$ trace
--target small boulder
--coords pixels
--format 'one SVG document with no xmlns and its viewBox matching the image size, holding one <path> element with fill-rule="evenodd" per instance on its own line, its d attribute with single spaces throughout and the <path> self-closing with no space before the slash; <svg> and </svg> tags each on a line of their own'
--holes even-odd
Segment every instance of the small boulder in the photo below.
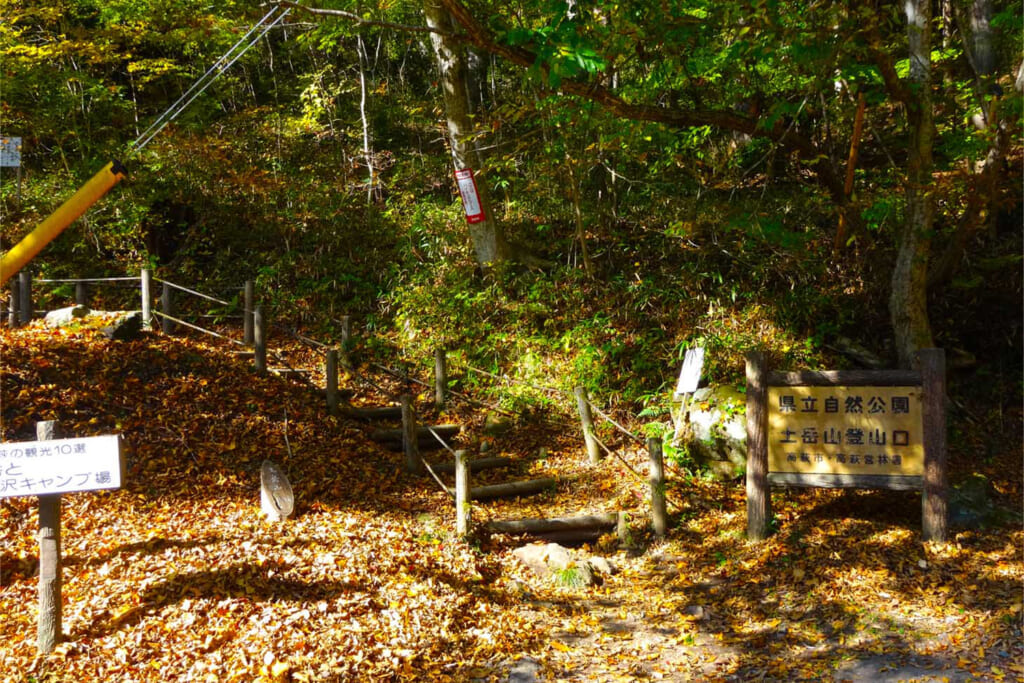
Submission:
<svg viewBox="0 0 1024 683">
<path fill-rule="evenodd" d="M 554 543 L 543 545 L 535 544 L 518 548 L 513 551 L 513 555 L 538 576 L 542 578 L 552 577 L 560 583 L 572 587 L 591 586 L 598 582 L 594 572 L 587 562 L 579 562 L 567 548 Z"/>
<path fill-rule="evenodd" d="M 747 456 L 746 433 L 746 396 L 736 388 L 729 386 L 699 388 L 689 400 L 675 405 L 673 409 L 673 419 L 675 426 L 675 443 L 686 445 L 695 461 L 707 468 L 720 480 L 730 480 L 745 473 Z"/>
<path fill-rule="evenodd" d="M 48 327 L 56 328 L 66 326 L 77 320 L 85 317 L 90 314 L 90 310 L 87 306 L 79 305 L 54 310 L 46 314 L 44 321 Z"/>
<path fill-rule="evenodd" d="M 610 576 L 616 573 L 616 570 L 614 566 L 607 558 L 600 556 L 592 556 L 585 561 L 591 569 L 598 574 L 604 576 Z"/>
<path fill-rule="evenodd" d="M 512 429 L 514 425 L 513 420 L 509 417 L 494 413 L 490 413 L 486 415 L 483 429 L 483 433 L 489 436 L 499 436 L 506 433 Z"/>
<path fill-rule="evenodd" d="M 137 339 L 141 336 L 142 328 L 142 311 L 125 311 L 116 313 L 114 318 L 106 325 L 100 329 L 100 333 L 109 339 L 120 341 L 128 341 Z"/>
</svg>

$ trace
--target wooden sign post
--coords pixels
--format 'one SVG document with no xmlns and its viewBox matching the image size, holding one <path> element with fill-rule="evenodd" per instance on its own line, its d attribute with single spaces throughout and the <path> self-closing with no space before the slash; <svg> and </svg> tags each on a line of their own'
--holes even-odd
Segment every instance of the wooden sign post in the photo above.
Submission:
<svg viewBox="0 0 1024 683">
<path fill-rule="evenodd" d="M 56 439 L 57 422 L 37 422 L 37 442 L 0 443 L 0 498 L 38 495 L 39 509 L 39 608 L 37 646 L 41 653 L 51 653 L 61 638 L 62 609 L 60 496 L 65 493 L 120 488 L 124 469 L 118 435 L 71 439 Z"/>
<path fill-rule="evenodd" d="M 769 372 L 760 352 L 747 357 L 747 411 L 748 457 L 747 475 L 748 537 L 755 541 L 765 538 L 770 517 L 770 485 L 922 490 L 922 523 L 924 540 L 945 541 L 947 534 L 946 431 L 944 406 L 945 388 L 944 352 L 940 349 L 926 349 L 918 352 L 918 370 L 807 372 Z"/>
</svg>

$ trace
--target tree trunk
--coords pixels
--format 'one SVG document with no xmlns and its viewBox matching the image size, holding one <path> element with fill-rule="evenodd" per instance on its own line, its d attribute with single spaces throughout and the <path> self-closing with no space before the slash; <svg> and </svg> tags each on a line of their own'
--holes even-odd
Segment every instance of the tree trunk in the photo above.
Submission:
<svg viewBox="0 0 1024 683">
<path fill-rule="evenodd" d="M 432 32 L 431 37 L 438 66 L 447 119 L 447 125 L 453 163 L 456 171 L 468 168 L 478 172 L 482 167 L 482 158 L 474 140 L 471 115 L 473 110 L 468 85 L 468 75 L 464 48 L 447 36 Z M 479 200 L 484 216 L 483 220 L 469 225 L 469 230 L 478 263 L 485 265 L 509 260 L 511 252 L 502 230 L 495 218 L 486 184 L 481 182 L 477 186 Z M 455 26 L 450 15 L 437 0 L 424 0 L 424 14 L 429 27 L 451 34 L 455 32 Z"/>
<path fill-rule="evenodd" d="M 933 346 L 927 310 L 927 277 L 931 232 L 934 220 L 934 206 L 932 191 L 933 110 L 931 88 L 931 0 L 913 0 L 906 5 L 910 57 L 910 80 L 913 94 L 908 109 L 910 134 L 906 189 L 906 216 L 897 238 L 898 253 L 892 279 L 890 312 L 900 367 L 911 368 L 916 350 Z"/>
<path fill-rule="evenodd" d="M 367 72 L 369 68 L 369 61 L 364 42 L 361 35 L 357 35 L 357 47 L 359 66 L 360 96 L 360 112 L 363 134 L 363 153 L 367 168 L 368 175 L 367 184 L 367 206 L 372 205 L 376 181 L 370 130 L 367 114 Z"/>
</svg>

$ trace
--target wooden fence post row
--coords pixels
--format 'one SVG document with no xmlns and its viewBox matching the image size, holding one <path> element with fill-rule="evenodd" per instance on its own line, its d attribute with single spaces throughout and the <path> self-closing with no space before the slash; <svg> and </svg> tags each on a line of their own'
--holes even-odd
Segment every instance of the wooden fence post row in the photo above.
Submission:
<svg viewBox="0 0 1024 683">
<path fill-rule="evenodd" d="M 403 448 L 405 456 L 405 470 L 410 474 L 423 475 L 423 466 L 419 456 L 418 441 L 416 426 L 416 419 L 411 396 L 406 394 L 400 397 L 400 401 L 402 417 L 402 430 Z"/>
<path fill-rule="evenodd" d="M 75 283 L 75 301 L 77 306 L 89 306 L 88 287 L 88 283 L 80 281 Z"/>
<path fill-rule="evenodd" d="M 34 314 L 32 296 L 32 277 L 30 272 L 26 269 L 19 272 L 19 321 L 21 326 L 29 324 L 32 320 Z"/>
<path fill-rule="evenodd" d="M 652 526 L 657 538 L 664 538 L 667 532 L 668 522 L 666 498 L 666 482 L 665 478 L 661 438 L 649 438 L 647 442 L 649 461 L 649 480 L 652 514 Z"/>
<path fill-rule="evenodd" d="M 471 520 L 470 481 L 470 469 L 465 450 L 457 450 L 455 454 L 455 478 L 456 508 L 456 531 L 459 536 L 466 536 L 469 531 Z"/>
<path fill-rule="evenodd" d="M 266 339 L 267 326 L 264 316 L 262 305 L 258 305 L 254 308 L 253 315 L 254 351 L 254 361 L 255 369 L 261 373 L 266 372 L 267 368 L 267 337 Z"/>
<path fill-rule="evenodd" d="M 243 289 L 243 343 L 248 346 L 254 346 L 254 316 L 255 294 L 255 283 L 251 280 L 246 280 Z"/>
<path fill-rule="evenodd" d="M 447 374 L 446 351 L 444 348 L 437 348 L 435 352 L 435 405 L 438 410 L 442 410 L 445 406 L 447 389 Z"/>
<path fill-rule="evenodd" d="M 601 451 L 594 434 L 594 426 L 589 401 L 586 390 L 583 386 L 577 386 L 574 391 L 576 399 L 578 411 L 581 421 L 583 434 L 590 464 L 598 464 L 601 460 Z"/>
<path fill-rule="evenodd" d="M 748 535 L 751 540 L 763 540 L 769 532 L 771 485 L 909 490 L 922 490 L 922 538 L 927 541 L 945 541 L 948 535 L 945 391 L 945 357 L 942 349 L 922 349 L 916 356 L 918 370 L 769 372 L 763 355 L 755 351 L 747 356 L 747 434 L 748 440 L 747 485 Z"/>
<path fill-rule="evenodd" d="M 147 268 L 141 270 L 140 277 L 142 324 L 143 329 L 148 330 L 152 330 L 152 270 Z"/>
</svg>

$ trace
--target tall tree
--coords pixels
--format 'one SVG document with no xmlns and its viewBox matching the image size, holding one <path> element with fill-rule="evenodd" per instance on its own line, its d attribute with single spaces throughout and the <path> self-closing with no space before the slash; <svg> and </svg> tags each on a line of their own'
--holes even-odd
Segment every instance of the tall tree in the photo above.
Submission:
<svg viewBox="0 0 1024 683">
<path fill-rule="evenodd" d="M 468 169 L 478 172 L 483 168 L 483 158 L 477 146 L 472 114 L 474 105 L 469 85 L 466 53 L 464 47 L 453 39 L 455 25 L 450 14 L 438 0 L 424 0 L 424 13 L 428 26 L 435 31 L 431 35 L 439 73 L 439 79 L 444 101 L 452 161 L 456 171 Z M 483 220 L 470 224 L 469 229 L 477 260 L 482 265 L 501 262 L 509 259 L 511 251 L 501 226 L 494 216 L 488 188 L 485 183 L 477 183 L 477 190 L 481 208 L 484 215 Z"/>
</svg>

